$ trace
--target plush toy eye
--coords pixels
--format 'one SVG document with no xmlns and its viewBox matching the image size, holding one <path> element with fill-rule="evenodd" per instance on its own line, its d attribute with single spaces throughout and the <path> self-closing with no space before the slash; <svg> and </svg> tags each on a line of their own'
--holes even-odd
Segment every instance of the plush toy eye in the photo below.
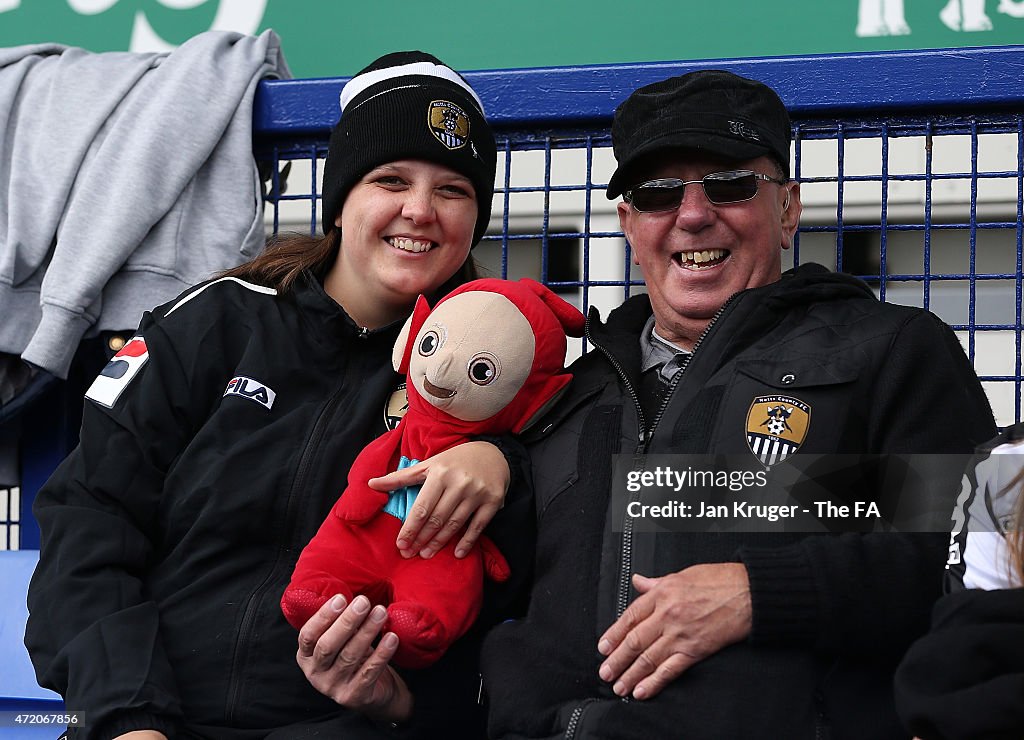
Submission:
<svg viewBox="0 0 1024 740">
<path fill-rule="evenodd" d="M 440 337 L 437 331 L 430 329 L 422 338 L 419 344 L 419 354 L 426 357 L 431 355 L 436 351 L 440 344 Z"/>
<path fill-rule="evenodd" d="M 500 367 L 497 359 L 490 355 L 486 354 L 481 354 L 473 357 L 468 364 L 468 374 L 471 381 L 478 385 L 485 386 L 493 382 L 500 375 Z"/>
</svg>

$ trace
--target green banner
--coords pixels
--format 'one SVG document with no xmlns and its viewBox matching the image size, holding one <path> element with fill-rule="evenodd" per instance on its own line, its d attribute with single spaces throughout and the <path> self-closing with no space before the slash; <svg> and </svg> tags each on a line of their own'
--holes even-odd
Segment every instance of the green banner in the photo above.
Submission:
<svg viewBox="0 0 1024 740">
<path fill-rule="evenodd" d="M 350 75 L 381 53 L 403 49 L 421 49 L 435 54 L 457 69 L 479 69 L 660 61 L 1015 44 L 1024 42 L 1024 0 L 727 0 L 647 0 L 643 2 L 600 0 L 515 0 L 501 3 L 477 0 L 452 3 L 393 0 L 359 2 L 300 0 L 0 0 L 0 47 L 53 41 L 95 50 L 166 51 L 208 28 L 253 33 L 272 27 L 282 38 L 285 54 L 296 78 Z"/>
</svg>

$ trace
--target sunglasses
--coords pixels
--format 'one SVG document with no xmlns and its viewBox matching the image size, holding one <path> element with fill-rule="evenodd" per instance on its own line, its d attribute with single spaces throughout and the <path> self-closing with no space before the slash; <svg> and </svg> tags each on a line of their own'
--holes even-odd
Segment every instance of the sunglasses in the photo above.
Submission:
<svg viewBox="0 0 1024 740">
<path fill-rule="evenodd" d="M 684 181 L 677 178 L 665 178 L 652 180 L 641 183 L 622 194 L 625 202 L 630 203 L 636 211 L 645 213 L 671 211 L 679 208 L 687 185 L 700 183 L 707 198 L 712 204 L 721 205 L 743 202 L 753 199 L 757 193 L 759 180 L 784 185 L 786 181 L 748 170 L 731 171 L 711 173 L 698 180 Z"/>
</svg>

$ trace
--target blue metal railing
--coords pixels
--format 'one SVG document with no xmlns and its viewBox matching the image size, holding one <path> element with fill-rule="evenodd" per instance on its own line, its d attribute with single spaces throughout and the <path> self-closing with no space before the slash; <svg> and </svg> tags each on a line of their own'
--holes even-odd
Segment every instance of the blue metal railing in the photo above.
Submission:
<svg viewBox="0 0 1024 740">
<path fill-rule="evenodd" d="M 610 118 L 615 107 L 637 86 L 697 69 L 722 68 L 765 81 L 777 89 L 791 111 L 794 124 L 794 175 L 808 194 L 811 187 L 832 187 L 832 198 L 809 204 L 792 254 L 795 264 L 805 258 L 808 242 L 815 247 L 810 257 L 867 279 L 883 300 L 916 303 L 934 311 L 959 331 L 1004 424 L 1021 420 L 1021 304 L 1022 164 L 1024 160 L 1024 99 L 1018 71 L 1024 63 L 1023 47 L 1009 47 L 469 72 L 465 75 L 479 93 L 500 137 L 499 176 L 492 232 L 484 239 L 500 249 L 493 268 L 501 275 L 518 276 L 509 259 L 523 243 L 541 243 L 539 278 L 559 289 L 577 289 L 580 303 L 587 305 L 601 288 L 620 287 L 617 300 L 643 287 L 603 193 L 609 168 L 599 173 L 599 161 L 608 160 Z M 260 84 L 254 124 L 258 150 L 277 159 L 323 157 L 327 135 L 337 117 L 337 96 L 345 78 L 296 81 L 270 81 Z M 568 278 L 548 272 L 552 244 L 576 239 L 581 261 L 578 274 Z M 1007 135 L 1013 139 L 1012 154 L 996 168 L 978 166 L 982 148 L 994 142 L 1005 147 Z M 820 156 L 805 151 L 821 141 L 834 146 L 829 172 L 821 172 Z M 314 174 L 308 193 L 281 197 L 308 201 L 310 226 L 317 224 Z M 592 268 L 612 250 L 621 255 L 616 276 Z M 862 156 L 849 153 L 866 142 L 877 142 L 877 158 L 866 168 Z M 1011 199 L 987 197 L 980 191 L 992 184 L 1013 184 Z M 554 199 L 575 194 L 576 212 L 555 209 Z M 516 158 L 538 152 L 543 164 L 523 167 Z M 867 210 L 857 188 L 875 187 L 874 201 Z M 565 150 L 580 153 L 571 167 L 554 160 Z M 905 148 L 896 156 L 895 147 L 908 141 L 917 159 L 908 166 Z M 971 150 L 965 163 L 953 154 L 965 140 Z M 517 209 L 517 198 L 539 196 L 537 205 Z M 996 305 L 1012 284 L 1012 305 Z M 996 253 L 1007 253 L 998 268 L 992 266 Z M 907 200 L 907 187 L 919 188 L 919 195 Z M 828 260 L 823 259 L 821 246 L 827 242 Z"/>
<path fill-rule="evenodd" d="M 697 69 L 722 68 L 764 81 L 777 89 L 791 111 L 794 125 L 794 173 L 804 191 L 805 215 L 790 260 L 817 260 L 868 279 L 883 300 L 915 303 L 934 311 L 958 330 L 1004 425 L 1022 419 L 1022 240 L 1024 217 L 1024 93 L 1018 71 L 1024 67 L 1024 46 L 1009 47 L 467 72 L 466 76 L 479 93 L 499 136 L 499 170 L 491 229 L 477 253 L 485 254 L 494 273 L 516 277 L 524 271 L 520 257 L 538 252 L 528 271 L 585 305 L 612 306 L 644 286 L 603 190 L 612 169 L 609 129 L 614 107 L 638 86 Z M 317 187 L 328 135 L 338 116 L 338 96 L 345 78 L 262 82 L 258 88 L 253 125 L 256 154 L 271 167 L 267 199 L 272 229 L 316 229 L 319 223 Z M 36 488 L 68 449 L 70 406 L 79 399 L 56 398 L 54 408 L 33 416 L 61 433 L 35 430 L 26 451 L 22 490 L 21 547 L 34 546 L 39 538 L 28 511 Z M 575 260 L 570 271 L 562 263 L 567 249 Z M 281 172 L 287 163 L 294 166 L 288 178 Z"/>
<path fill-rule="evenodd" d="M 616 105 L 638 86 L 699 69 L 719 68 L 764 81 L 778 91 L 795 119 L 889 112 L 905 115 L 914 111 L 977 111 L 989 108 L 1015 107 L 1020 101 L 1020 67 L 1024 46 L 913 51 L 586 66 L 466 72 L 465 76 L 483 100 L 490 121 L 499 128 L 543 131 L 607 124 Z M 266 81 L 261 84 L 256 102 L 254 132 L 260 137 L 318 136 L 328 132 L 338 116 L 338 94 L 347 77 L 289 81 Z"/>
</svg>

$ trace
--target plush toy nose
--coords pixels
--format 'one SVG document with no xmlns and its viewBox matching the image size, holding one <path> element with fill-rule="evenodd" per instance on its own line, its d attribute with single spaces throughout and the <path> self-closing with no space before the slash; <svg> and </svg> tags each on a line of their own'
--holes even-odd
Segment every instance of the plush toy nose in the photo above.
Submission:
<svg viewBox="0 0 1024 740">
<path fill-rule="evenodd" d="M 438 398 L 445 399 L 453 397 L 456 392 L 454 389 L 448 389 L 434 385 L 425 375 L 423 379 L 424 389 L 431 395 Z"/>
<path fill-rule="evenodd" d="M 449 399 L 456 395 L 456 388 L 447 388 L 431 382 L 428 375 L 432 375 L 439 381 L 452 380 L 452 367 L 455 357 L 450 349 L 443 348 L 435 356 L 431 357 L 422 369 L 423 375 L 423 387 L 426 392 L 437 399 Z"/>
</svg>

